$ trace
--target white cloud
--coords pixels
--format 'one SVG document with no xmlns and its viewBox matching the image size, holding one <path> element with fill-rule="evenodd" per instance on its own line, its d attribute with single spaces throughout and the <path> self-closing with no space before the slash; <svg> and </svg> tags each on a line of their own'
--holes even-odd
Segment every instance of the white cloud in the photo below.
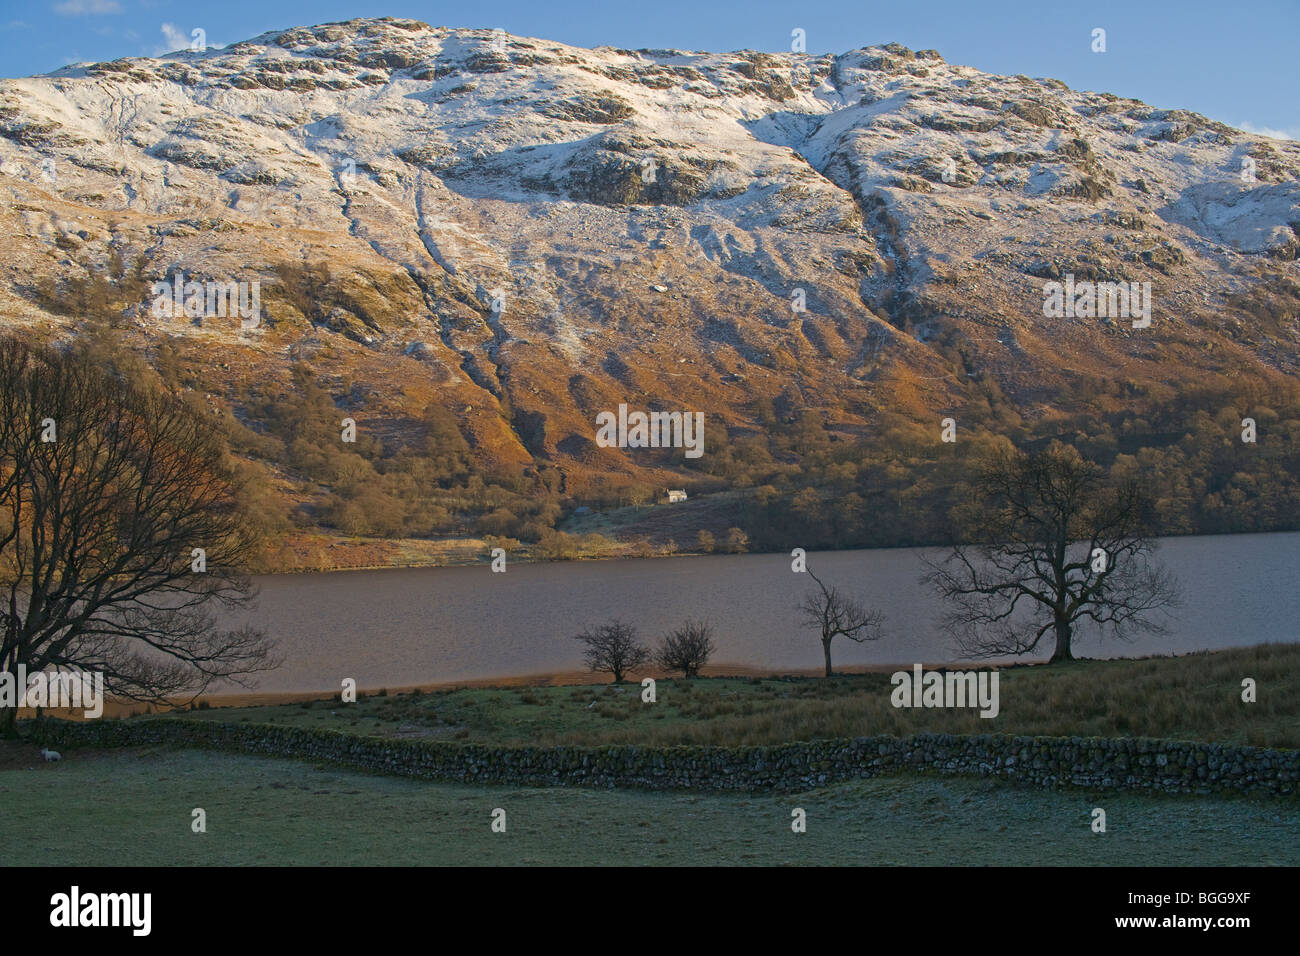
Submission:
<svg viewBox="0 0 1300 956">
<path fill-rule="evenodd" d="M 164 39 L 164 44 L 154 47 L 150 55 L 157 57 L 179 51 L 195 49 L 193 45 L 195 41 L 195 31 L 186 32 L 172 23 L 164 23 L 159 27 Z M 206 32 L 200 32 L 198 38 L 204 41 L 204 50 L 222 49 L 225 45 L 206 42 Z"/>
<path fill-rule="evenodd" d="M 122 9 L 117 0 L 65 0 L 54 5 L 54 11 L 60 15 L 67 16 L 121 13 Z"/>
<path fill-rule="evenodd" d="M 1300 140 L 1300 127 L 1293 127 L 1286 129 L 1278 129 L 1267 127 L 1260 127 L 1248 122 L 1243 122 L 1238 125 L 1243 131 L 1275 139 L 1292 140 Z"/>
<path fill-rule="evenodd" d="M 191 43 L 191 36 L 170 23 L 163 23 L 160 28 L 166 45 L 162 52 L 171 52 L 183 49 L 188 49 Z"/>
</svg>

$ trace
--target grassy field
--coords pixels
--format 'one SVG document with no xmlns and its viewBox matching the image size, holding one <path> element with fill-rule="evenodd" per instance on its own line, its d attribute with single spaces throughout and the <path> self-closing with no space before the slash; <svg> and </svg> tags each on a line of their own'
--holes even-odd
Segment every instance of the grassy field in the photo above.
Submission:
<svg viewBox="0 0 1300 956">
<path fill-rule="evenodd" d="M 483 787 L 429 783 L 310 766 L 304 762 L 160 748 L 69 752 L 61 764 L 42 765 L 29 745 L 0 744 L 0 820 L 4 820 L 9 865 L 467 865 L 910 865 L 1216 865 L 1267 864 L 1300 865 L 1300 803 L 1280 799 L 1041 791 L 993 780 L 910 776 L 859 781 L 795 795 L 698 795 L 558 788 Z M 207 812 L 207 833 L 191 833 L 191 811 L 200 806 Z M 1089 828 L 1095 806 L 1107 813 L 1107 833 L 1097 835 Z M 791 832 L 791 809 L 807 812 L 807 833 Z M 491 833 L 491 812 L 506 809 L 507 832 Z"/>
<path fill-rule="evenodd" d="M 1141 736 L 1293 748 L 1300 747 L 1300 644 L 1275 644 L 1173 658 L 1074 662 L 1064 665 L 1010 667 L 1000 671 L 1000 716 L 984 720 L 973 710 L 893 708 L 888 674 L 864 674 L 829 678 L 710 678 L 658 681 L 656 704 L 643 704 L 638 684 L 477 688 L 366 697 L 347 705 L 328 700 L 271 706 L 186 711 L 188 717 L 333 729 L 368 735 L 418 736 L 497 744 L 708 744 L 715 745 L 764 744 L 821 738 L 888 734 L 904 736 L 918 731 L 1091 736 Z M 1256 679 L 1258 700 L 1249 704 L 1240 699 L 1244 677 Z"/>
</svg>

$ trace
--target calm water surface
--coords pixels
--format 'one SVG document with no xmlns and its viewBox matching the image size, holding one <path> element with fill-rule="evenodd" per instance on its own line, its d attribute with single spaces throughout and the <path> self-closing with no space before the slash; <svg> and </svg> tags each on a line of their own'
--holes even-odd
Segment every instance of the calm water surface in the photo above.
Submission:
<svg viewBox="0 0 1300 956">
<path fill-rule="evenodd" d="M 250 621 L 278 638 L 284 665 L 257 680 L 258 691 L 337 691 L 342 677 L 354 677 L 362 689 L 573 670 L 581 668 L 580 646 L 571 635 L 616 615 L 636 625 L 648 643 L 687 617 L 708 617 L 716 626 L 716 663 L 782 671 L 820 667 L 821 646 L 813 631 L 800 627 L 795 606 L 812 582 L 790 570 L 790 557 L 776 554 L 511 565 L 506 573 L 492 573 L 489 567 L 408 569 L 263 576 L 256 612 L 233 615 L 226 624 Z M 1171 634 L 1124 644 L 1087 635 L 1075 641 L 1077 656 L 1112 657 L 1223 648 L 1262 642 L 1300 640 L 1300 533 L 1166 538 L 1158 554 L 1183 585 L 1184 601 Z M 922 551 L 898 549 L 830 552 L 808 556 L 819 576 L 881 608 L 887 616 L 884 638 L 865 645 L 836 641 L 835 665 L 942 663 L 959 659 L 937 622 L 944 605 L 920 583 Z"/>
</svg>

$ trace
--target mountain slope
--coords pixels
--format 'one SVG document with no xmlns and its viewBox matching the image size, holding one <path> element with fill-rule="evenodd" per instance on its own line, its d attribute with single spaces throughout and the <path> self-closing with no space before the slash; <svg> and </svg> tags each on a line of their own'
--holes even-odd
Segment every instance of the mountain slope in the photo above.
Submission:
<svg viewBox="0 0 1300 956">
<path fill-rule="evenodd" d="M 0 316 L 13 325 L 70 329 L 79 317 L 52 308 L 50 291 L 137 263 L 140 282 L 172 277 L 262 282 L 262 323 L 248 330 L 233 318 L 173 319 L 152 315 L 149 295 L 122 302 L 121 340 L 144 355 L 171 341 L 210 400 L 248 420 L 243 395 L 288 379 L 293 361 L 308 361 L 364 431 L 391 446 L 414 440 L 426 405 L 447 408 L 479 459 L 508 467 L 556 466 L 573 497 L 616 479 L 678 484 L 681 462 L 666 452 L 596 448 L 594 415 L 619 406 L 703 410 L 712 431 L 756 432 L 768 400 L 779 417 L 812 410 L 833 434 L 870 438 L 888 417 L 925 423 L 1034 421 L 1054 414 L 1088 383 L 1120 404 L 1128 394 L 1168 398 L 1185 388 L 1293 378 L 1300 360 L 1294 293 L 1300 230 L 1300 145 L 1260 139 L 1192 114 L 1024 77 L 998 77 L 892 44 L 832 56 L 583 49 L 542 41 L 384 18 L 285 30 L 219 49 L 72 67 L 47 76 L 0 82 L 0 219 L 8 244 L 0 270 Z M 1065 278 L 1152 283 L 1152 327 L 1138 330 L 1125 319 L 1043 317 L 1044 283 Z M 311 284 L 326 264 L 328 295 Z"/>
</svg>

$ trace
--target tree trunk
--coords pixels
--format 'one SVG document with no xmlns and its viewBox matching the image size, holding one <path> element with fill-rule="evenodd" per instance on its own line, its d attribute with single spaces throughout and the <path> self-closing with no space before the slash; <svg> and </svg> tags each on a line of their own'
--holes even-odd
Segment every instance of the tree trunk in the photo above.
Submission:
<svg viewBox="0 0 1300 956">
<path fill-rule="evenodd" d="M 1071 646 L 1072 628 L 1069 621 L 1058 620 L 1055 624 L 1056 646 L 1049 663 L 1072 660 Z"/>
<path fill-rule="evenodd" d="M 823 644 L 825 663 L 825 676 L 829 678 L 832 674 L 831 645 L 830 640 L 823 640 Z"/>
<path fill-rule="evenodd" d="M 19 646 L 16 621 L 18 612 L 15 595 L 11 593 L 9 600 L 9 609 L 10 623 L 4 638 L 4 645 L 6 649 L 6 656 L 0 660 L 0 673 L 9 675 L 14 682 L 15 704 L 22 698 L 25 688 L 17 685 L 19 670 L 18 650 Z M 0 707 L 0 739 L 17 739 L 17 707 Z"/>
</svg>

